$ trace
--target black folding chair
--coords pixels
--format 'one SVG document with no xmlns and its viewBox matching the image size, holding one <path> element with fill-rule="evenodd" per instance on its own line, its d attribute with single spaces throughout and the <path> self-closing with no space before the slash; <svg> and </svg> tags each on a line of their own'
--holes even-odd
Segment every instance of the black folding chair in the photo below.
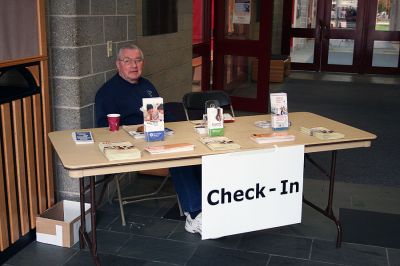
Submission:
<svg viewBox="0 0 400 266">
<path fill-rule="evenodd" d="M 164 104 L 165 122 L 172 122 L 185 121 L 186 119 L 184 108 L 182 103 L 180 102 L 166 102 Z"/>
<path fill-rule="evenodd" d="M 124 178 L 127 173 L 122 174 L 115 174 L 114 178 L 116 185 L 117 193 L 117 197 L 115 200 L 119 202 L 121 217 L 122 225 L 125 226 L 126 225 L 125 214 L 123 206 L 127 204 L 144 201 L 161 199 L 172 198 L 178 198 L 178 203 L 181 215 L 182 217 L 183 213 L 180 204 L 177 194 L 169 195 L 165 195 L 161 196 L 159 194 L 166 184 L 170 177 L 169 173 L 166 174 L 160 173 L 163 178 L 160 184 L 157 189 L 151 192 L 145 194 L 137 195 L 125 196 L 123 197 L 121 193 L 120 182 L 121 179 Z M 165 119 L 166 122 L 172 122 L 183 121 L 185 120 L 184 109 L 182 103 L 176 102 L 168 102 L 164 103 Z M 155 175 L 159 176 L 159 173 L 154 174 L 150 171 L 149 175 Z"/>
<path fill-rule="evenodd" d="M 202 115 L 206 113 L 206 106 L 211 105 L 215 105 L 225 109 L 229 108 L 231 113 L 232 117 L 235 117 L 234 112 L 229 95 L 225 91 L 219 90 L 212 91 L 191 92 L 184 95 L 182 101 L 187 121 L 202 119 Z"/>
</svg>

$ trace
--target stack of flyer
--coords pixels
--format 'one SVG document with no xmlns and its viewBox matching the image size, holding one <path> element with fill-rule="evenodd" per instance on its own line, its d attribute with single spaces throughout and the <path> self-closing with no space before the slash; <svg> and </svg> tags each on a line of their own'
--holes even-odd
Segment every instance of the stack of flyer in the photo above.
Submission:
<svg viewBox="0 0 400 266">
<path fill-rule="evenodd" d="M 291 135 L 286 132 L 275 132 L 271 133 L 261 133 L 251 134 L 250 137 L 252 140 L 259 144 L 269 143 L 280 142 L 293 141 L 295 140 L 295 136 L 293 135 Z"/>
<path fill-rule="evenodd" d="M 273 130 L 285 130 L 289 128 L 288 110 L 287 101 L 287 94 L 285 93 L 271 93 L 270 95 L 271 109 L 271 126 Z"/>
<path fill-rule="evenodd" d="M 152 98 L 143 98 L 143 104 L 144 126 L 144 135 L 146 141 L 160 141 L 164 139 L 164 115 L 163 102 L 163 98 L 159 97 Z"/>
<path fill-rule="evenodd" d="M 230 139 L 226 137 L 216 136 L 218 137 L 201 137 L 200 140 L 203 144 L 207 145 L 207 147 L 214 151 L 229 150 L 236 149 L 240 149 L 241 147 L 240 145 L 234 142 Z"/>
<path fill-rule="evenodd" d="M 157 154 L 175 153 L 178 152 L 193 151 L 194 149 L 194 145 L 189 143 L 177 143 L 175 144 L 169 144 L 150 146 L 146 147 L 145 150 L 154 155 Z"/>
<path fill-rule="evenodd" d="M 120 160 L 136 159 L 141 158 L 141 153 L 139 149 L 138 149 L 133 145 L 129 142 L 111 142 L 105 141 L 99 143 L 99 148 L 103 153 L 105 156 L 109 161 Z"/>
<path fill-rule="evenodd" d="M 310 136 L 313 136 L 319 139 L 324 140 L 328 140 L 339 139 L 344 138 L 344 134 L 336 132 L 334 132 L 334 131 L 324 127 L 317 127 L 311 128 L 301 127 L 300 130 L 303 133 Z"/>
</svg>

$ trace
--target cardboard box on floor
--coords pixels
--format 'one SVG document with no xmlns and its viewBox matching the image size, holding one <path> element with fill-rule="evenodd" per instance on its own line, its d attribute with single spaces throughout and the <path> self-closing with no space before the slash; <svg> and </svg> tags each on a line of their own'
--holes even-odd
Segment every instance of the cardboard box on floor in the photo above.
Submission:
<svg viewBox="0 0 400 266">
<path fill-rule="evenodd" d="M 37 241 L 40 242 L 65 247 L 70 247 L 77 243 L 79 239 L 80 215 L 80 203 L 73 201 L 63 200 L 54 205 L 39 216 L 36 217 L 36 231 Z M 90 217 L 90 204 L 85 203 L 85 220 L 87 232 L 90 232 L 91 228 Z"/>
</svg>

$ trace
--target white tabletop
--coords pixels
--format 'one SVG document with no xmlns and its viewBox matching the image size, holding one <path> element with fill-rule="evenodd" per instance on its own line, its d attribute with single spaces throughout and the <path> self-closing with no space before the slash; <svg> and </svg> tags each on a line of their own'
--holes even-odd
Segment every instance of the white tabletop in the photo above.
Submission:
<svg viewBox="0 0 400 266">
<path fill-rule="evenodd" d="M 93 132 L 95 144 L 75 144 L 71 136 L 72 132 L 77 130 L 58 131 L 49 133 L 49 137 L 64 167 L 68 170 L 71 177 L 78 178 L 86 176 L 135 171 L 188 165 L 201 164 L 201 156 L 233 151 L 212 151 L 199 141 L 199 136 L 193 129 L 193 123 L 186 121 L 181 122 L 166 123 L 166 127 L 171 128 L 175 132 L 173 136 L 166 136 L 163 142 L 147 142 L 143 139 L 136 139 L 132 137 L 122 128 L 116 132 L 111 132 L 106 128 L 81 129 L 82 131 L 89 130 Z M 259 128 L 254 125 L 254 121 L 265 120 L 270 120 L 270 115 L 263 115 L 236 117 L 235 122 L 224 124 L 225 136 L 242 146 L 241 150 L 248 150 L 295 145 L 305 145 L 305 152 L 307 153 L 365 147 L 369 147 L 376 136 L 370 133 L 341 123 L 318 115 L 306 112 L 289 113 L 289 119 L 292 124 L 287 132 L 296 136 L 295 141 L 264 144 L 257 144 L 249 138 L 250 134 L 271 132 L 271 128 L 265 129 Z M 108 161 L 97 147 L 99 141 L 129 141 L 142 151 L 142 158 L 133 160 Z M 183 143 L 181 142 L 193 143 L 195 147 L 194 151 L 155 155 L 151 155 L 143 150 L 145 146 L 172 143 Z M 299 131 L 301 126 L 308 127 L 325 127 L 344 134 L 346 138 L 335 140 L 322 140 L 304 134 Z"/>
</svg>

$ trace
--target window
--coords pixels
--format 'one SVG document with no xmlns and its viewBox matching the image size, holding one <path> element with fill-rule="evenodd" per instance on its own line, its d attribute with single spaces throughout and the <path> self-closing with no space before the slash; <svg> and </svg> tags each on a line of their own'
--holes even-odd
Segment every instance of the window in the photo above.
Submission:
<svg viewBox="0 0 400 266">
<path fill-rule="evenodd" d="M 148 36 L 153 35 L 170 33 L 177 32 L 177 0 L 143 0 L 142 18 L 143 32 L 143 36 Z"/>
</svg>

